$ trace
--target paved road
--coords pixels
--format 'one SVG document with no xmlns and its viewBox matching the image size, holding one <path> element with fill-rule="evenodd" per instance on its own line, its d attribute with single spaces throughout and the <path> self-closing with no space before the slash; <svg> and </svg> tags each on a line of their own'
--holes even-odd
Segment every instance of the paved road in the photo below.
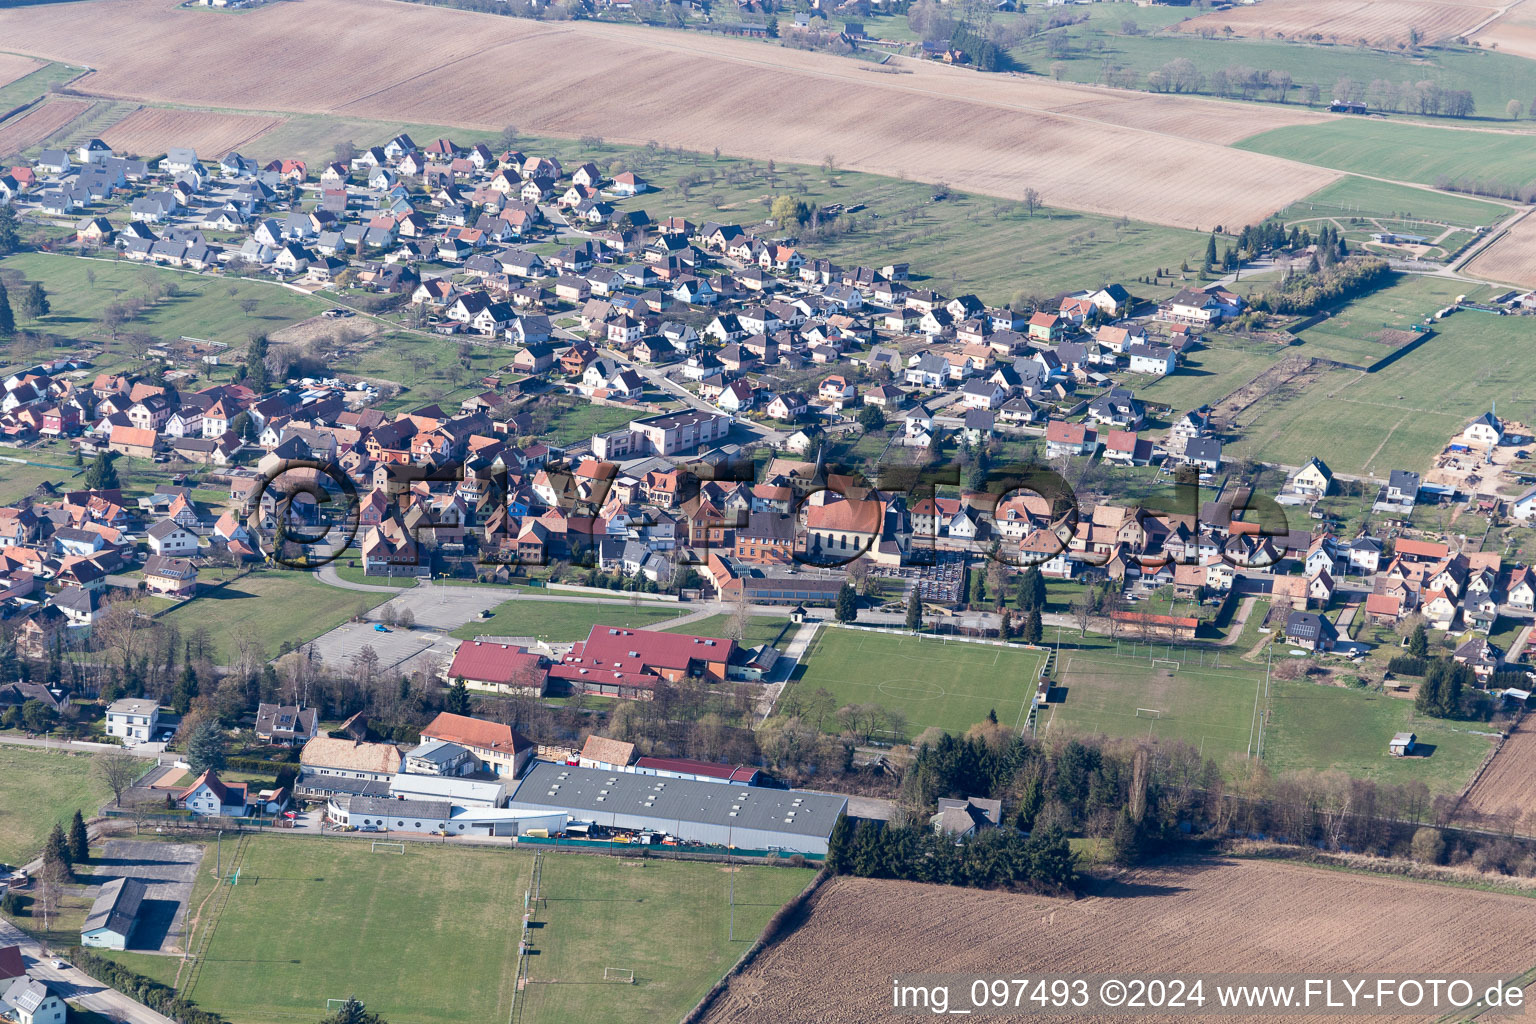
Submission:
<svg viewBox="0 0 1536 1024">
<path fill-rule="evenodd" d="M 0 919 L 0 944 L 19 946 L 27 965 L 29 975 L 46 983 L 61 997 L 81 1007 L 101 1014 L 113 1021 L 123 1021 L 129 1024 L 175 1024 L 172 1020 L 124 994 L 104 985 L 72 966 L 60 971 L 53 968 L 51 958 L 42 945 L 6 921 Z"/>
<path fill-rule="evenodd" d="M 159 757 L 164 751 L 164 744 L 158 743 L 125 748 L 117 745 L 84 741 L 72 741 L 64 739 L 47 739 L 5 735 L 0 737 L 0 743 L 76 753 L 94 753 L 123 750 L 146 759 Z"/>
</svg>

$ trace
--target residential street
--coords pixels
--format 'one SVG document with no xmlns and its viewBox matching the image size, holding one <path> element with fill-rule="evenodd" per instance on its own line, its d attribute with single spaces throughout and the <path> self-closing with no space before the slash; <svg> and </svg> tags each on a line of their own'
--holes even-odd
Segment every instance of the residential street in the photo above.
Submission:
<svg viewBox="0 0 1536 1024">
<path fill-rule="evenodd" d="M 172 1020 L 116 990 L 103 985 L 72 966 L 61 971 L 53 968 L 52 959 L 41 945 L 5 920 L 0 919 L 0 945 L 18 945 L 27 963 L 29 975 L 48 984 L 59 996 L 81 1007 L 101 1014 L 114 1022 L 121 1021 L 130 1024 L 175 1024 Z"/>
</svg>

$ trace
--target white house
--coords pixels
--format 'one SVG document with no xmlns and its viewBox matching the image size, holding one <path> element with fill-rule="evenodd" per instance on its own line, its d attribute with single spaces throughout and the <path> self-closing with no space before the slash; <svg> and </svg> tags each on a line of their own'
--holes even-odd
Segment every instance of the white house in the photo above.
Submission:
<svg viewBox="0 0 1536 1024">
<path fill-rule="evenodd" d="M 1153 374 L 1161 376 L 1171 374 L 1175 367 L 1175 354 L 1173 348 L 1166 346 L 1133 344 L 1126 349 L 1129 359 L 1129 372 Z"/>
<path fill-rule="evenodd" d="M 247 787 L 245 783 L 224 783 L 213 770 L 209 770 L 200 775 L 191 785 L 177 795 L 177 803 L 199 817 L 245 817 L 248 808 Z"/>
<path fill-rule="evenodd" d="M 199 545 L 197 536 L 184 528 L 171 519 L 165 519 L 152 526 L 146 533 L 147 544 L 154 554 L 172 556 L 183 556 L 196 553 Z"/>
<path fill-rule="evenodd" d="M 121 738 L 126 746 L 147 742 L 153 737 L 158 726 L 158 704 L 152 700 L 132 698 L 125 698 L 114 702 L 108 709 L 106 716 L 106 735 Z"/>
<path fill-rule="evenodd" d="M 1493 447 L 1502 443 L 1504 434 L 1502 421 L 1492 412 L 1482 414 L 1465 427 L 1462 434 L 1468 442 Z"/>
<path fill-rule="evenodd" d="M 0 1000 L 9 1014 L 20 1024 L 63 1024 L 66 1018 L 67 1008 L 62 999 L 51 991 L 43 982 L 23 976 L 11 981 Z"/>
</svg>

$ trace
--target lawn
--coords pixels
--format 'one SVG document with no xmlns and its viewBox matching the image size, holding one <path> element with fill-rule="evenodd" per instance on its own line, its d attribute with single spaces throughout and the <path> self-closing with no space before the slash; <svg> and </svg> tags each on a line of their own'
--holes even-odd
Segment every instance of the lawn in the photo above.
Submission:
<svg viewBox="0 0 1536 1024">
<path fill-rule="evenodd" d="M 1269 343 L 1212 334 L 1205 337 L 1201 345 L 1193 349 L 1180 364 L 1175 374 L 1153 378 L 1128 378 L 1127 384 L 1137 396 L 1152 402 L 1168 404 L 1176 413 L 1214 403 L 1282 358 L 1287 351 Z"/>
<path fill-rule="evenodd" d="M 78 808 L 88 818 L 102 802 L 110 798 L 110 790 L 93 775 L 92 757 L 3 744 L 0 748 L 0 862 L 15 864 L 22 863 L 39 853 L 54 822 L 66 824 Z"/>
<path fill-rule="evenodd" d="M 384 586 L 399 589 L 408 589 L 416 586 L 416 578 L 409 577 L 367 576 L 362 565 L 356 564 L 356 559 L 341 558 L 331 563 L 337 574 L 344 581 L 372 586 Z"/>
<path fill-rule="evenodd" d="M 530 1024 L 578 1021 L 588 1024 L 674 1021 L 680 1019 L 758 936 L 776 911 L 811 881 L 812 870 L 758 866 L 728 868 L 717 864 L 625 859 L 558 854 L 543 857 L 540 887 L 548 902 L 537 910 L 533 935 L 535 954 L 529 958 L 522 1019 Z M 634 971 L 634 986 L 604 981 L 605 967 Z M 732 923 L 732 880 L 734 884 L 734 927 Z"/>
<path fill-rule="evenodd" d="M 138 317 L 124 325 L 121 332 L 146 332 L 161 340 L 188 336 L 226 342 L 238 350 L 252 333 L 272 331 L 318 313 L 328 305 L 324 299 L 303 295 L 272 284 L 179 272 L 116 261 L 80 258 L 61 254 L 23 253 L 0 260 L 0 272 L 15 272 L 30 281 L 42 281 L 49 295 L 52 313 L 40 321 L 40 328 L 70 338 L 108 344 L 108 350 L 125 359 L 130 355 L 120 340 L 114 347 L 100 319 L 106 307 L 129 296 L 143 296 L 150 283 L 174 284 L 180 293 L 147 307 Z M 238 304 L 247 298 L 260 301 L 254 313 L 244 314 Z"/>
<path fill-rule="evenodd" d="M 1274 771 L 1338 769 L 1352 776 L 1394 783 L 1423 780 L 1434 794 L 1460 791 L 1487 753 L 1492 741 L 1487 724 L 1450 721 L 1417 716 L 1411 700 L 1381 694 L 1305 682 L 1272 680 L 1263 741 L 1264 759 Z M 1399 758 L 1388 755 L 1387 744 L 1394 732 L 1415 731 L 1419 742 L 1431 755 Z"/>
<path fill-rule="evenodd" d="M 199 596 L 162 614 L 159 621 L 175 623 L 184 637 L 198 627 L 207 629 L 214 643 L 219 664 L 229 664 L 235 660 L 239 639 L 247 634 L 260 644 L 268 658 L 276 656 L 284 640 L 297 647 L 343 623 L 361 610 L 370 609 L 389 599 L 389 594 L 342 591 L 298 570 L 257 569 L 218 589 L 203 583 L 223 577 L 228 571 L 201 572 Z M 161 608 L 158 598 L 150 607 Z"/>
<path fill-rule="evenodd" d="M 789 624 L 788 618 L 772 616 L 751 616 L 741 642 L 744 646 L 753 647 L 763 644 L 773 644 L 783 635 L 783 643 L 778 645 L 782 648 L 794 637 L 797 627 L 786 629 Z M 715 615 L 683 625 L 668 627 L 667 631 L 680 632 L 698 636 L 723 637 L 729 626 L 732 615 Z"/>
<path fill-rule="evenodd" d="M 61 85 L 81 74 L 84 69 L 59 63 L 51 63 L 0 87 L 0 112 L 8 111 L 43 96 L 55 85 Z"/>
<path fill-rule="evenodd" d="M 1526 185 L 1535 177 L 1530 166 L 1531 136 L 1517 133 L 1465 131 L 1428 125 L 1369 119 L 1343 119 L 1317 124 L 1281 127 L 1238 142 L 1237 147 L 1341 170 L 1433 185 L 1439 179 L 1468 177 Z"/>
<path fill-rule="evenodd" d="M 1502 204 L 1351 175 L 1347 175 L 1279 212 L 1278 216 L 1287 223 L 1308 223 L 1323 218 L 1340 218 L 1341 226 L 1347 229 L 1349 217 L 1386 218 L 1410 222 L 1416 219 L 1463 227 L 1490 226 L 1510 214 L 1511 208 Z M 1405 225 L 1400 230 L 1423 234 L 1429 232 L 1415 231 Z"/>
<path fill-rule="evenodd" d="M 1240 415 L 1241 437 L 1225 449 L 1232 456 L 1296 466 L 1316 454 L 1336 472 L 1386 477 L 1394 467 L 1424 471 L 1435 454 L 1471 419 L 1495 403 L 1520 405 L 1531 393 L 1523 352 L 1514 347 L 1530 335 L 1520 319 L 1463 311 L 1433 325 L 1437 335 L 1390 365 L 1370 374 L 1342 369 L 1329 371 L 1310 387 L 1270 394 Z M 1364 339 L 1384 326 L 1400 326 L 1426 316 L 1471 286 L 1451 280 L 1410 276 L 1391 287 L 1345 307 L 1335 317 L 1301 334 L 1302 345 L 1287 352 L 1344 360 L 1368 346 L 1385 347 Z"/>
<path fill-rule="evenodd" d="M 641 628 L 685 613 L 686 609 L 668 603 L 642 602 L 637 605 L 573 601 L 565 602 L 525 600 L 509 600 L 495 607 L 490 619 L 476 619 L 453 631 L 450 635 L 462 639 L 471 639 L 479 635 L 502 636 L 533 636 L 557 642 L 584 640 L 595 624 Z M 487 607 L 493 607 L 488 598 Z"/>
<path fill-rule="evenodd" d="M 8 505 L 29 494 L 44 482 L 62 483 L 68 486 L 84 486 L 74 475 L 78 471 L 74 468 L 56 469 L 45 466 L 24 465 L 8 462 L 0 462 L 0 504 Z"/>
<path fill-rule="evenodd" d="M 1220 763 L 1233 754 L 1243 755 L 1250 749 L 1265 671 L 1237 660 L 1238 651 L 1205 652 L 1161 644 L 1132 646 L 1125 643 L 1126 656 L 1118 656 L 1115 649 L 1061 650 L 1049 708 L 1042 713 L 1036 727 L 1039 734 L 1065 733 L 1186 743 Z"/>
<path fill-rule="evenodd" d="M 1035 691 L 1045 652 L 925 637 L 903 636 L 827 626 L 822 629 L 797 670 L 795 680 L 778 703 L 781 713 L 808 699 L 819 687 L 830 691 L 836 708 L 854 704 L 875 704 L 906 716 L 908 739 L 933 726 L 958 735 L 994 711 L 1002 724 L 1022 727 Z M 824 719 L 827 729 L 838 728 L 831 714 Z"/>
<path fill-rule="evenodd" d="M 521 908 L 532 859 L 506 850 L 407 845 L 405 856 L 373 852 L 369 843 L 266 837 L 250 839 L 239 862 L 240 879 L 215 923 L 204 961 L 186 994 L 204 1008 L 244 1022 L 281 1022 L 324 1017 L 327 999 L 354 995 L 393 1024 L 509 1019 L 512 1003 Z"/>
</svg>

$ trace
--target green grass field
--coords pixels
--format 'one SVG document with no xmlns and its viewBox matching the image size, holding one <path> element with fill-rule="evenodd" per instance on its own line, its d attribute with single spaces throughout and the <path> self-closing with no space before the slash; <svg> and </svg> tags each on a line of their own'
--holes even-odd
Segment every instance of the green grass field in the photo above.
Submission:
<svg viewBox="0 0 1536 1024">
<path fill-rule="evenodd" d="M 1530 136 L 1516 133 L 1480 132 L 1418 124 L 1377 120 L 1343 119 L 1326 123 L 1278 128 L 1243 140 L 1236 147 L 1346 171 L 1429 184 L 1444 176 L 1454 180 L 1464 176 L 1526 184 L 1533 179 L 1529 156 L 1532 142 Z"/>
<path fill-rule="evenodd" d="M 1208 335 L 1199 347 L 1193 349 L 1172 375 L 1146 379 L 1144 384 L 1134 377 L 1130 385 L 1137 396 L 1152 402 L 1165 403 L 1180 412 L 1215 402 L 1261 372 L 1284 356 L 1287 351 L 1267 342 L 1241 340 L 1228 336 Z"/>
<path fill-rule="evenodd" d="M 29 281 L 41 281 L 49 293 L 52 313 L 39 322 L 43 329 L 71 338 L 101 342 L 110 336 L 99 321 L 106 307 L 129 296 L 143 295 L 149 283 L 174 284 L 181 294 L 162 300 L 122 328 L 124 332 L 143 331 L 160 339 L 173 339 L 185 335 L 243 346 L 253 332 L 270 331 L 317 314 L 328 305 L 324 299 L 302 295 L 269 283 L 230 280 L 160 269 L 123 262 L 79 258 L 62 254 L 28 253 L 6 257 L 0 264 L 0 271 L 17 273 Z M 243 299 L 258 299 L 260 306 L 248 316 L 238 306 Z"/>
<path fill-rule="evenodd" d="M 78 808 L 88 819 L 103 801 L 110 798 L 110 790 L 93 775 L 91 757 L 3 744 L 0 748 L 0 862 L 15 864 L 23 863 L 39 853 L 54 822 L 66 824 Z"/>
<path fill-rule="evenodd" d="M 283 569 L 257 569 L 224 587 L 203 586 L 198 596 L 164 613 L 158 621 L 175 623 L 184 637 L 198 626 L 208 630 L 215 645 L 220 665 L 230 663 L 235 657 L 238 638 L 247 633 L 259 641 L 269 658 L 276 656 L 284 640 L 298 646 L 349 620 L 361 607 L 373 608 L 389 599 L 388 593 L 345 592 L 319 581 L 308 573 Z M 228 570 L 200 572 L 200 583 L 220 579 Z M 150 609 L 163 607 L 162 599 L 151 599 Z"/>
<path fill-rule="evenodd" d="M 1253 741 L 1265 673 L 1238 660 L 1236 650 L 1207 654 L 1202 665 L 1199 651 L 1140 644 L 1138 656 L 1118 657 L 1113 649 L 1060 652 L 1055 684 L 1065 689 L 1064 699 L 1041 714 L 1036 733 L 1047 736 L 1058 732 L 1186 743 L 1222 763 L 1231 754 L 1245 755 Z"/>
<path fill-rule="evenodd" d="M 805 671 L 791 684 L 803 698 L 822 686 L 832 693 L 837 707 L 867 702 L 903 713 L 907 717 L 909 738 L 932 726 L 957 734 L 986 718 L 994 709 L 1001 724 L 1022 726 L 1035 690 L 1044 652 L 928 638 L 828 627 L 822 629 L 802 662 Z M 829 716 L 826 728 L 837 728 Z"/>
<path fill-rule="evenodd" d="M 369 842 L 251 838 L 241 863 L 241 880 L 216 920 L 203 966 L 185 994 L 203 1007 L 248 1024 L 277 1024 L 325 1016 L 325 999 L 354 995 L 393 1024 L 508 1020 L 518 999 L 518 1020 L 538 1024 L 579 1020 L 594 1023 L 679 1019 L 757 936 L 772 915 L 811 880 L 811 869 L 748 867 L 735 872 L 735 940 L 728 939 L 731 874 L 719 865 L 546 854 L 540 876 L 547 904 L 536 909 L 526 988 L 515 993 L 517 947 L 533 856 L 525 852 L 408 844 L 404 855 L 371 852 Z M 631 969 L 635 985 L 604 981 L 604 967 Z M 134 957 L 128 966 L 167 981 L 170 974 Z"/>
<path fill-rule="evenodd" d="M 1201 12 L 1193 7 L 1158 7 L 1143 9 L 1129 3 L 1099 3 L 1069 10 L 1089 13 L 1088 23 L 1043 32 L 1009 51 L 1017 62 L 1038 74 L 1059 74 L 1068 81 L 1103 82 L 1106 67 L 1118 67 L 1138 74 L 1137 88 L 1145 88 L 1146 74 L 1177 58 L 1189 59 L 1206 76 L 1233 66 L 1287 72 L 1295 83 L 1287 98 L 1292 105 L 1303 104 L 1309 83 L 1319 86 L 1323 103 L 1331 97 L 1334 83 L 1343 76 L 1366 84 L 1377 78 L 1395 82 L 1433 79 L 1447 89 L 1470 89 L 1481 117 L 1504 122 L 1506 101 L 1515 97 L 1524 104 L 1536 90 L 1536 66 L 1521 57 L 1447 43 L 1409 53 L 1356 47 L 1350 39 L 1333 40 L 1334 45 L 1241 37 L 1204 39 L 1172 28 L 1177 22 Z M 1140 34 L 1127 34 L 1121 27 L 1126 20 L 1135 22 Z M 1259 98 L 1270 98 L 1268 90 L 1258 93 Z"/>
<path fill-rule="evenodd" d="M 7 462 L 0 462 L 0 504 L 10 504 L 30 493 L 43 483 L 48 482 L 70 486 L 83 486 L 72 468 L 65 470 L 49 468 L 45 466 L 23 465 Z M 27 457 L 27 453 L 21 453 L 20 457 Z"/>
<path fill-rule="evenodd" d="M 508 1019 L 511 1009 L 521 910 L 532 858 L 502 850 L 408 845 L 405 856 L 371 852 L 369 843 L 267 837 L 250 839 L 240 863 L 241 878 L 215 922 L 202 967 L 185 994 L 206 1008 L 244 1022 L 281 1022 L 325 1017 L 327 999 L 354 995 L 393 1024 Z"/>
<path fill-rule="evenodd" d="M 812 870 L 753 866 L 730 869 L 714 864 L 555 855 L 543 857 L 541 888 L 549 902 L 536 913 L 535 950 L 528 962 L 529 982 L 520 996 L 525 1002 L 523 1020 L 543 1024 L 580 1021 L 589 1024 L 628 1024 L 635 1021 L 678 1021 L 756 938 L 776 911 L 810 882 Z M 603 981 L 605 966 L 634 971 L 635 985 Z M 731 931 L 731 881 L 734 876 L 734 940 Z"/>
<path fill-rule="evenodd" d="M 687 609 L 669 604 L 642 601 L 638 606 L 574 601 L 569 602 L 512 600 L 494 606 L 489 595 L 486 606 L 495 609 L 490 619 L 475 619 L 449 634 L 465 640 L 479 635 L 544 637 L 554 641 L 584 640 L 594 624 L 640 628 L 682 615 Z"/>
<path fill-rule="evenodd" d="M 1463 311 L 1433 325 L 1437 335 L 1389 366 L 1370 374 L 1342 369 L 1330 371 L 1310 387 L 1271 394 L 1240 415 L 1241 437 L 1226 448 L 1234 456 L 1298 466 L 1313 454 L 1323 458 L 1334 471 L 1385 477 L 1392 468 L 1426 469 L 1430 460 L 1471 419 L 1495 402 L 1520 404 L 1531 395 L 1521 344 L 1530 334 L 1518 319 Z M 1302 333 L 1300 345 L 1286 352 L 1354 362 L 1385 347 L 1366 339 L 1384 326 L 1398 326 L 1418 320 L 1462 294 L 1486 294 L 1486 290 L 1449 279 L 1405 276 L 1395 285 L 1349 305 L 1333 318 Z"/>
<path fill-rule="evenodd" d="M 767 643 L 774 643 L 783 633 L 783 641 L 778 646 L 782 649 L 794 637 L 797 627 L 784 628 L 790 624 L 788 618 L 777 616 L 753 616 L 749 619 L 745 634 L 740 642 L 746 646 L 753 647 Z M 716 615 L 679 626 L 668 627 L 666 631 L 679 632 L 700 636 L 722 637 L 729 626 L 731 615 Z"/>
<path fill-rule="evenodd" d="M 1263 744 L 1264 759 L 1274 771 L 1338 769 L 1354 777 L 1394 783 L 1423 780 L 1434 794 L 1459 792 L 1487 754 L 1492 741 L 1487 724 L 1448 721 L 1416 715 L 1412 700 L 1303 682 L 1271 681 Z M 1421 744 L 1433 749 L 1429 757 L 1391 757 L 1386 746 L 1394 732 L 1415 731 Z"/>
<path fill-rule="evenodd" d="M 1347 230 L 1350 216 L 1409 220 L 1420 219 L 1464 227 L 1490 226 L 1510 213 L 1512 208 L 1503 204 L 1352 175 L 1347 175 L 1280 211 L 1278 216 L 1287 223 L 1307 223 L 1324 218 L 1336 218 L 1340 226 Z"/>
</svg>

